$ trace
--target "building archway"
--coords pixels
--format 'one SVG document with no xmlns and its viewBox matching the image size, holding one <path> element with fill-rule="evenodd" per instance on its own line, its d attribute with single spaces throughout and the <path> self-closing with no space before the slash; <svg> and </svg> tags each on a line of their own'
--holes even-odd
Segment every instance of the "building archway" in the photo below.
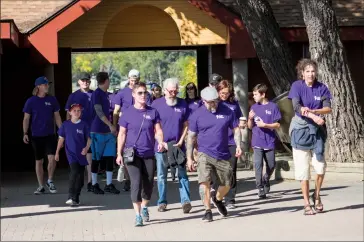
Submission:
<svg viewBox="0 0 364 242">
<path fill-rule="evenodd" d="M 110 20 L 105 30 L 103 40 L 103 48 L 122 47 L 152 47 L 175 46 L 180 46 L 181 44 L 180 32 L 173 18 L 161 9 L 150 5 L 133 5 L 133 6 L 123 9 Z"/>
</svg>

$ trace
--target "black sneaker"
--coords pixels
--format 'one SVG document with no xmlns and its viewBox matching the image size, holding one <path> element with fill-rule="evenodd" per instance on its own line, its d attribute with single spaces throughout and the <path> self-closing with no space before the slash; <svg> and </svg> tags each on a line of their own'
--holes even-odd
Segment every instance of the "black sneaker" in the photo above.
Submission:
<svg viewBox="0 0 364 242">
<path fill-rule="evenodd" d="M 265 199 L 266 198 L 266 194 L 264 190 L 265 189 L 259 189 L 258 192 L 258 198 L 261 199 Z"/>
<path fill-rule="evenodd" d="M 41 186 L 37 188 L 34 192 L 35 196 L 36 195 L 44 194 L 45 192 L 45 190 L 43 186 Z"/>
<path fill-rule="evenodd" d="M 270 185 L 269 181 L 268 181 L 264 183 L 264 190 L 265 194 L 268 194 L 270 191 Z"/>
<path fill-rule="evenodd" d="M 92 192 L 93 191 L 93 187 L 91 182 L 90 181 L 87 185 L 87 192 Z"/>
<path fill-rule="evenodd" d="M 220 215 L 223 215 L 221 216 L 226 217 L 228 213 L 226 208 L 222 201 L 218 201 L 216 197 L 216 196 L 212 198 L 212 201 L 217 209 Z"/>
<path fill-rule="evenodd" d="M 53 182 L 47 182 L 46 185 L 49 190 L 50 193 L 57 193 L 57 190 Z"/>
<path fill-rule="evenodd" d="M 204 222 L 209 222 L 213 221 L 213 217 L 212 212 L 211 210 L 206 210 L 204 215 L 202 219 Z"/>
<path fill-rule="evenodd" d="M 125 192 L 130 191 L 130 180 L 125 180 L 124 182 L 124 186 L 122 190 Z"/>
<path fill-rule="evenodd" d="M 96 183 L 96 184 L 92 186 L 92 192 L 95 194 L 104 194 L 104 191 L 101 189 L 100 188 L 98 183 Z"/>
<path fill-rule="evenodd" d="M 182 205 L 182 209 L 184 214 L 187 214 L 191 211 L 192 207 L 190 203 L 187 202 Z"/>
<path fill-rule="evenodd" d="M 119 194 L 120 192 L 119 190 L 115 188 L 114 184 L 111 183 L 111 184 L 105 186 L 104 191 L 110 193 L 115 194 Z"/>
</svg>

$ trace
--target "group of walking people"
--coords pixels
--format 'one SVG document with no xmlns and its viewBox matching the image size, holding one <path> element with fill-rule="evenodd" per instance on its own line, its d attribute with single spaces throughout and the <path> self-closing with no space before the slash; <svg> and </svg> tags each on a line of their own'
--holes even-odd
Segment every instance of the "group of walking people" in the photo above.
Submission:
<svg viewBox="0 0 364 242">
<path fill-rule="evenodd" d="M 34 194 L 45 193 L 45 185 L 52 194 L 58 192 L 52 178 L 63 146 L 70 166 L 69 193 L 66 205 L 79 206 L 86 169 L 88 178 L 87 190 L 95 194 L 120 193 L 113 183 L 114 162 L 124 167 L 125 181 L 124 191 L 130 190 L 132 203 L 136 213 L 135 226 L 141 226 L 150 220 L 148 205 L 153 191 L 154 175 L 157 169 L 157 185 L 159 196 L 157 204 L 159 213 L 168 210 L 167 181 L 168 169 L 173 169 L 172 173 L 178 177 L 181 208 L 184 214 L 191 212 L 190 187 L 187 171 L 197 171 L 200 195 L 205 208 L 203 220 L 208 222 L 213 221 L 212 204 L 221 216 L 227 216 L 229 209 L 235 209 L 235 197 L 237 190 L 237 159 L 244 153 L 242 147 L 241 129 L 248 128 L 252 130 L 251 146 L 254 151 L 254 159 L 257 191 L 259 199 L 264 199 L 270 190 L 270 178 L 275 168 L 275 150 L 276 134 L 274 130 L 280 127 L 281 114 L 277 105 L 269 101 L 267 95 L 268 88 L 264 83 L 254 87 L 253 94 L 255 104 L 251 106 L 248 117 L 244 117 L 234 94 L 233 83 L 216 74 L 211 75 L 208 86 L 198 94 L 196 85 L 192 82 L 186 85 L 186 99 L 179 98 L 179 79 L 169 78 L 163 82 L 163 88 L 157 85 L 152 87 L 152 94 L 148 92 L 146 84 L 140 81 L 140 72 L 134 69 L 128 73 L 128 85 L 112 96 L 111 100 L 108 92 L 110 81 L 107 73 L 99 72 L 96 76 L 98 87 L 95 91 L 90 90 L 90 75 L 84 73 L 78 80 L 80 89 L 70 95 L 66 104 L 67 120 L 62 123 L 59 113 L 60 108 L 56 98 L 48 94 L 49 82 L 44 76 L 36 79 L 32 97 L 27 100 L 23 110 L 24 114 L 23 127 L 25 143 L 32 143 L 36 161 L 36 172 L 39 185 Z M 290 131 L 296 179 L 301 181 L 304 200 L 304 215 L 311 215 L 323 211 L 320 193 L 326 166 L 324 159 L 324 145 L 326 138 L 325 122 L 323 115 L 331 112 L 331 96 L 327 87 L 316 79 L 317 65 L 313 60 L 302 59 L 297 66 L 299 80 L 293 83 L 289 95 L 296 114 L 292 120 Z M 312 196 L 314 207 L 313 211 L 309 199 L 309 185 L 310 173 L 309 164 L 311 160 L 317 174 L 316 189 Z M 99 185 L 97 175 L 100 165 L 106 166 L 106 183 L 103 190 Z M 43 181 L 43 160 L 47 154 L 48 161 L 48 181 Z M 55 133 L 54 121 L 58 128 L 58 145 Z M 30 119 L 32 135 L 30 140 L 28 134 Z M 266 171 L 263 176 L 264 160 L 266 164 Z"/>
</svg>

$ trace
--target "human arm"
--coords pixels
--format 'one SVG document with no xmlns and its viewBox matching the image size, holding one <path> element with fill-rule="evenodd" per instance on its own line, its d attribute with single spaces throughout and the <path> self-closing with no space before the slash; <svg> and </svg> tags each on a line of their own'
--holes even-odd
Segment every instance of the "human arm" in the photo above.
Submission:
<svg viewBox="0 0 364 242">
<path fill-rule="evenodd" d="M 59 130 L 60 126 L 61 128 L 62 122 L 61 117 L 59 113 L 59 111 L 55 111 L 57 112 L 54 112 L 54 117 L 56 124 Z"/>
<path fill-rule="evenodd" d="M 65 139 L 63 137 L 59 136 L 58 143 L 57 142 L 57 147 L 55 155 L 55 160 L 58 161 L 59 161 L 59 152 L 62 147 L 63 147 L 64 141 Z"/>
<path fill-rule="evenodd" d="M 99 104 L 95 104 L 94 107 L 95 111 L 97 115 L 100 119 L 101 120 L 110 128 L 111 134 L 112 132 L 115 136 L 116 134 L 116 130 L 115 126 L 111 123 L 105 115 L 102 109 L 102 106 Z"/>
<path fill-rule="evenodd" d="M 186 152 L 187 158 L 187 166 L 189 171 L 194 171 L 194 162 L 193 151 L 194 145 L 196 141 L 197 137 L 197 133 L 190 130 L 189 129 L 187 136 Z"/>
<path fill-rule="evenodd" d="M 113 125 L 116 126 L 118 122 L 119 118 L 121 115 L 121 106 L 117 104 L 116 103 L 114 108 L 113 115 Z"/>
<path fill-rule="evenodd" d="M 241 144 L 241 133 L 239 127 L 237 127 L 233 129 L 234 136 L 234 140 L 236 145 L 236 152 L 235 156 L 238 157 L 240 157 L 242 155 Z"/>
<path fill-rule="evenodd" d="M 91 139 L 92 138 L 88 137 L 86 146 L 84 147 L 81 153 L 82 155 L 86 155 L 89 149 L 90 149 L 91 143 Z"/>
<path fill-rule="evenodd" d="M 188 131 L 188 121 L 185 121 L 183 124 L 183 129 L 181 137 L 177 144 L 173 145 L 176 146 L 181 147 L 187 135 Z"/>
<path fill-rule="evenodd" d="M 125 145 L 126 137 L 126 128 L 122 126 L 120 126 L 120 127 L 117 140 L 117 157 L 116 161 L 118 165 L 122 165 L 123 163 L 122 151 L 123 151 Z"/>
<path fill-rule="evenodd" d="M 29 140 L 28 133 L 30 117 L 31 115 L 28 113 L 24 113 L 23 124 L 23 141 L 25 144 L 29 144 Z"/>
<path fill-rule="evenodd" d="M 253 121 L 255 114 L 255 113 L 252 109 L 249 113 L 248 117 L 248 121 L 247 124 L 249 129 L 252 129 L 253 127 Z"/>
<path fill-rule="evenodd" d="M 163 141 L 163 132 L 160 124 L 159 122 L 154 125 L 155 133 L 155 139 L 157 140 L 158 144 L 158 152 L 162 152 L 165 147 L 165 145 Z"/>
</svg>

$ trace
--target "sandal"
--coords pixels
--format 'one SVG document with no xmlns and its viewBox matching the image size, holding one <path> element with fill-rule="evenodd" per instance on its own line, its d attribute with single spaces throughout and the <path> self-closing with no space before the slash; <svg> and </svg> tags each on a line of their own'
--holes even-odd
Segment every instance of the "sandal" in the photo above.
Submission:
<svg viewBox="0 0 364 242">
<path fill-rule="evenodd" d="M 315 195 L 317 193 L 315 192 L 314 192 L 311 197 L 311 198 L 313 202 L 315 211 L 318 213 L 322 213 L 324 209 L 323 206 L 323 204 L 322 204 L 320 196 L 317 199 Z"/>
<path fill-rule="evenodd" d="M 310 204 L 308 204 L 304 206 L 304 213 L 305 217 L 307 215 L 315 215 L 315 213 L 312 209 Z"/>
</svg>

